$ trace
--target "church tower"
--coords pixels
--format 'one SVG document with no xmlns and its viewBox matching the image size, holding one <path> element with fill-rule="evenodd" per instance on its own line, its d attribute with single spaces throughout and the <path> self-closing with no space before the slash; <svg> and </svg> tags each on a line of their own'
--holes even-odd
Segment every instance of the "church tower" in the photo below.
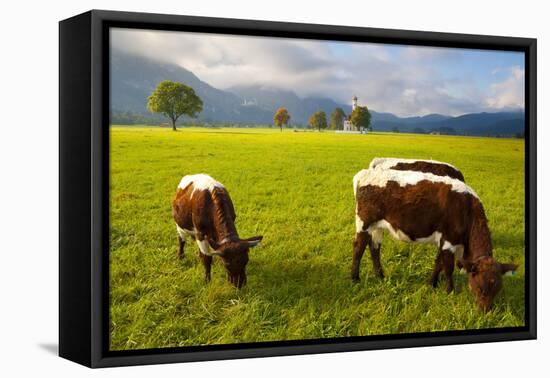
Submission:
<svg viewBox="0 0 550 378">
<path fill-rule="evenodd" d="M 358 129 L 351 123 L 350 118 L 351 118 L 351 114 L 344 118 L 343 131 L 346 132 L 352 132 L 359 133 L 357 132 L 363 133 L 363 131 Z M 352 112 L 356 109 L 358 108 L 358 100 L 357 96 L 354 95 L 352 98 Z"/>
<path fill-rule="evenodd" d="M 352 111 L 356 109 L 357 107 L 357 102 L 358 98 L 354 95 L 352 98 Z"/>
</svg>

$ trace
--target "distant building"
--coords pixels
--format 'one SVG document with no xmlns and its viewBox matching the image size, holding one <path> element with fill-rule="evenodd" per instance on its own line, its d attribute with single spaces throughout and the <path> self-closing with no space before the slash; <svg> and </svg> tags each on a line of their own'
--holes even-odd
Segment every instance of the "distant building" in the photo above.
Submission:
<svg viewBox="0 0 550 378">
<path fill-rule="evenodd" d="M 343 131 L 346 132 L 361 132 L 364 130 L 360 130 L 350 122 L 351 114 L 345 118 L 343 126 Z M 358 104 L 357 105 L 358 98 L 354 95 L 352 98 L 352 112 L 357 108 Z"/>
</svg>

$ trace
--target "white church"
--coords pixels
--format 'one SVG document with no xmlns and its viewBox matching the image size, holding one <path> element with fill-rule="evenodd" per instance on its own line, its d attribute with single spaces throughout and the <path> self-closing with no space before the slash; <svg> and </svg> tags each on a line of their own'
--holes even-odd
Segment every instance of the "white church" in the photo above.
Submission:
<svg viewBox="0 0 550 378">
<path fill-rule="evenodd" d="M 360 130 L 351 123 L 350 120 L 351 114 L 345 118 L 342 132 L 351 133 L 361 133 L 366 131 L 363 129 Z M 354 95 L 352 98 L 352 112 L 356 109 L 357 105 L 358 98 Z"/>
</svg>

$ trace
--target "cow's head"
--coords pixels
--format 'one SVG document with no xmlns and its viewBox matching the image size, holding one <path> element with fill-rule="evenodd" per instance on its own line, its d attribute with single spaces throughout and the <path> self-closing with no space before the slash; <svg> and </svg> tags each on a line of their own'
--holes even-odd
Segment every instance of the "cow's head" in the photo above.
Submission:
<svg viewBox="0 0 550 378">
<path fill-rule="evenodd" d="M 235 287 L 240 288 L 245 285 L 247 280 L 246 273 L 246 266 L 249 259 L 248 255 L 249 249 L 258 245 L 263 237 L 261 236 L 257 236 L 246 239 L 242 239 L 235 241 L 229 241 L 217 246 L 216 250 L 214 254 L 220 256 L 228 273 L 228 279 Z"/>
<path fill-rule="evenodd" d="M 492 307 L 494 299 L 502 287 L 502 275 L 508 272 L 513 272 L 517 269 L 517 265 L 513 264 L 506 264 L 500 263 L 491 257 L 485 257 L 474 262 L 465 262 L 464 265 L 468 274 L 468 283 L 470 288 L 474 295 L 477 305 L 484 311 L 489 311 Z"/>
</svg>

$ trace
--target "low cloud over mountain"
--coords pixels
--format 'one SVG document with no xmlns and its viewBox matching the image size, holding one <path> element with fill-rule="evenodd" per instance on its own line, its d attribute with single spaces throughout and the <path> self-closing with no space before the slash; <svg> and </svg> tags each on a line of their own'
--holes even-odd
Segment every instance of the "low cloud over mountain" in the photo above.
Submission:
<svg viewBox="0 0 550 378">
<path fill-rule="evenodd" d="M 122 51 L 156 61 L 184 67 L 214 87 L 223 90 L 243 86 L 256 86 L 293 92 L 301 98 L 329 98 L 339 103 L 347 104 L 351 96 L 355 95 L 372 108 L 404 117 L 437 113 L 455 116 L 470 113 L 524 110 L 524 54 L 520 52 L 463 49 L 294 39 L 128 29 L 115 29 L 111 33 L 111 45 L 114 50 Z"/>
</svg>

